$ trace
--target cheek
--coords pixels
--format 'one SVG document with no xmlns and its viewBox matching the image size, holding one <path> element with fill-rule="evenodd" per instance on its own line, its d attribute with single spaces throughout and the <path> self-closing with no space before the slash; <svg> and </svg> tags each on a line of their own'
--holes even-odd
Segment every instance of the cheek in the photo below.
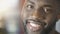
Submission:
<svg viewBox="0 0 60 34">
<path fill-rule="evenodd" d="M 24 19 L 28 18 L 30 15 L 30 13 L 28 12 L 23 12 L 23 14 L 22 14 Z"/>
<path fill-rule="evenodd" d="M 22 19 L 25 19 L 28 15 L 28 14 L 25 10 L 24 8 L 23 8 L 20 14 L 22 15 L 20 15 Z"/>
<path fill-rule="evenodd" d="M 23 18 L 27 18 L 31 16 L 32 14 L 32 12 L 30 11 L 24 11 L 22 14 Z"/>
<path fill-rule="evenodd" d="M 46 18 L 45 22 L 49 24 L 52 24 L 50 23 L 54 22 L 55 18 L 55 16 L 51 15 L 49 17 L 49 14 Z"/>
</svg>

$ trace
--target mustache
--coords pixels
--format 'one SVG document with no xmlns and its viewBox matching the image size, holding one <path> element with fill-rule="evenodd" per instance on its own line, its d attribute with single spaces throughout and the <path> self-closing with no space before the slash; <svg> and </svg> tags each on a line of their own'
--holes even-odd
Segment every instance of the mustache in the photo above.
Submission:
<svg viewBox="0 0 60 34">
<path fill-rule="evenodd" d="M 46 25 L 46 23 L 44 21 L 36 19 L 28 19 L 27 18 L 26 23 L 30 23 L 28 22 L 33 21 L 33 23 L 40 25 L 41 24 Z"/>
</svg>

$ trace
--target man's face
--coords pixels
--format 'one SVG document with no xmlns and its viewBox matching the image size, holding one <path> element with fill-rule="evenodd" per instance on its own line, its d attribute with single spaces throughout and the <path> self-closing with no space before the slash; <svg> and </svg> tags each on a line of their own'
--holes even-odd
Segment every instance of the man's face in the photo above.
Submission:
<svg viewBox="0 0 60 34">
<path fill-rule="evenodd" d="M 47 27 L 49 27 L 56 19 L 56 10 L 57 6 L 55 1 L 54 3 L 53 0 L 26 0 L 21 13 L 22 16 L 21 17 L 24 23 L 27 23 L 24 25 L 26 25 L 28 33 L 32 34 L 30 33 L 32 32 L 38 32 L 39 30 L 39 32 L 43 30 L 43 29 L 47 29 Z M 36 34 L 37 33 L 35 33 L 35 34 Z"/>
</svg>

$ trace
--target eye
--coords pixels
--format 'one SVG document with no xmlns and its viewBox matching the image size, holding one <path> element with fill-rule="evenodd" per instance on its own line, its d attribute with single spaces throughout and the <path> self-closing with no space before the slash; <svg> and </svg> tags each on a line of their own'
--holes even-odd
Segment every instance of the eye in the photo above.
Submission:
<svg viewBox="0 0 60 34">
<path fill-rule="evenodd" d="M 29 10 L 34 8 L 34 6 L 32 5 L 27 5 L 27 9 L 29 9 Z"/>
<path fill-rule="evenodd" d="M 50 7 L 45 7 L 43 8 L 46 14 L 47 13 L 51 13 L 52 12 L 52 8 Z"/>
</svg>

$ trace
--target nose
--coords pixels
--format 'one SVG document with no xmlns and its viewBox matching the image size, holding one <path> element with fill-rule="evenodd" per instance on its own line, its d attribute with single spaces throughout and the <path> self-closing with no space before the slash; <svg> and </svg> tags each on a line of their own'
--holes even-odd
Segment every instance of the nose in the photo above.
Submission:
<svg viewBox="0 0 60 34">
<path fill-rule="evenodd" d="M 39 11 L 35 10 L 32 14 L 32 17 L 36 19 L 45 19 L 45 17 L 41 11 Z"/>
</svg>

